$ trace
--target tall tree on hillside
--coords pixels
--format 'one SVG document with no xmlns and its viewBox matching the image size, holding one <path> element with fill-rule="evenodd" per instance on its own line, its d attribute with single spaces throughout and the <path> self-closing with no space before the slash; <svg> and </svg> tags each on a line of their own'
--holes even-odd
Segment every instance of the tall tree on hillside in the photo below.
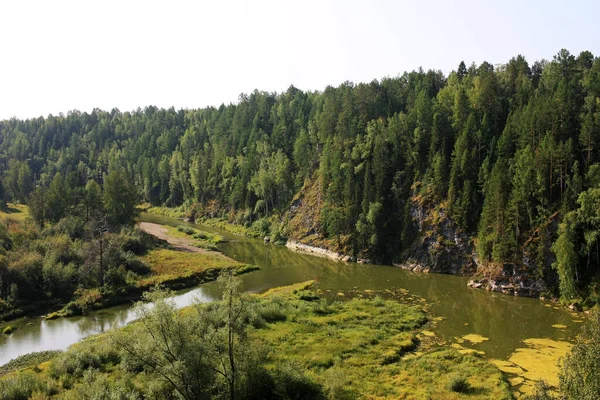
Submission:
<svg viewBox="0 0 600 400">
<path fill-rule="evenodd" d="M 137 214 L 136 206 L 137 202 L 137 192 L 135 188 L 124 172 L 120 170 L 113 170 L 104 177 L 103 204 L 109 223 L 114 227 L 128 225 L 132 224 Z"/>
</svg>

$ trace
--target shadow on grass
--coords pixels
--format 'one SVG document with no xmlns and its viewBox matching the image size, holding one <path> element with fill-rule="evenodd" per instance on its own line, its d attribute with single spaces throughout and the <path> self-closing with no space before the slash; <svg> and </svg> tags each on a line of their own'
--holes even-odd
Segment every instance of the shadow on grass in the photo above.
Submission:
<svg viewBox="0 0 600 400">
<path fill-rule="evenodd" d="M 5 210 L 6 213 L 9 214 L 21 214 L 22 212 L 22 210 L 20 210 L 14 207 L 8 206 L 7 206 Z"/>
</svg>

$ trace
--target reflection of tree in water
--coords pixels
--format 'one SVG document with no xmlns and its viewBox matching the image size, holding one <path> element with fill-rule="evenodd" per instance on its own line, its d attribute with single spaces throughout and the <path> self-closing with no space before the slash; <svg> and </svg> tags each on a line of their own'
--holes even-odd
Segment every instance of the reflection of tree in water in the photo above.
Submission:
<svg viewBox="0 0 600 400">
<path fill-rule="evenodd" d="M 124 308 L 120 307 L 116 309 L 106 309 L 78 319 L 76 324 L 79 333 L 83 336 L 87 336 L 92 334 L 103 333 L 113 328 L 123 326 L 135 318 L 133 311 L 129 308 Z"/>
</svg>

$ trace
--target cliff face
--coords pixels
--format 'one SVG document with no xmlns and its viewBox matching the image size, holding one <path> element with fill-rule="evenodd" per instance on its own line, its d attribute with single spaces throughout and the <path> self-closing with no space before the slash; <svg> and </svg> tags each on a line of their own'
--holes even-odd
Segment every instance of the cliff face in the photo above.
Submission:
<svg viewBox="0 0 600 400">
<path fill-rule="evenodd" d="M 475 239 L 461 230 L 448 214 L 445 204 L 426 204 L 418 196 L 411 199 L 410 216 L 416 232 L 414 240 L 410 246 L 399 255 L 391 255 L 402 261 L 393 264 L 411 271 L 441 273 L 472 276 L 469 286 L 512 295 L 537 297 L 547 292 L 549 288 L 556 287 L 557 277 L 551 266 L 554 260 L 550 247 L 556 235 L 557 215 L 551 216 L 548 221 L 533 232 L 529 240 L 522 246 L 520 254 L 514 256 L 514 263 L 487 263 L 478 258 L 475 248 Z M 346 261 L 369 262 L 351 257 L 350 237 L 346 234 L 336 238 L 326 238 L 320 233 L 321 183 L 317 180 L 306 184 L 296 196 L 285 218 L 290 247 L 302 251 L 321 253 L 331 258 Z"/>
<path fill-rule="evenodd" d="M 556 235 L 558 214 L 553 215 L 535 231 L 522 247 L 520 253 L 514 256 L 514 263 L 487 263 L 480 259 L 475 250 L 475 239 L 463 233 L 447 214 L 443 204 L 432 208 L 426 208 L 420 205 L 418 201 L 414 201 L 411 210 L 412 220 L 420 233 L 413 244 L 404 254 L 404 262 L 398 265 L 403 268 L 418 271 L 457 274 L 472 276 L 469 286 L 516 296 L 538 297 L 549 292 L 549 288 L 558 286 L 556 273 L 551 267 L 555 259 L 550 247 Z"/>
<path fill-rule="evenodd" d="M 456 274 L 472 274 L 476 269 L 473 241 L 459 229 L 457 225 L 447 216 L 447 212 L 443 206 L 439 206 L 433 209 L 427 209 L 415 202 L 410 210 L 411 216 L 414 223 L 418 228 L 419 233 L 412 245 L 403 255 L 404 261 L 397 265 L 403 268 L 416 271 Z"/>
<path fill-rule="evenodd" d="M 468 285 L 472 287 L 518 296 L 537 297 L 547 294 L 552 296 L 552 288 L 558 287 L 558 277 L 552 266 L 555 260 L 555 255 L 549 250 L 556 237 L 558 222 L 558 213 L 555 213 L 543 224 L 534 231 L 531 236 L 521 247 L 521 253 L 515 256 L 515 263 L 491 264 L 486 264 L 478 261 L 477 271 Z"/>
</svg>

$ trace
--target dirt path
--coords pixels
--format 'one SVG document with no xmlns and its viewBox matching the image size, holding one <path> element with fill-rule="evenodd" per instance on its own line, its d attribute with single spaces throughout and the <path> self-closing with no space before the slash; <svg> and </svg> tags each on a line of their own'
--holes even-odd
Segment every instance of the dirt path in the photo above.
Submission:
<svg viewBox="0 0 600 400">
<path fill-rule="evenodd" d="M 213 253 L 207 250 L 199 248 L 193 245 L 193 241 L 180 238 L 174 238 L 168 235 L 167 228 L 161 225 L 153 223 L 145 222 L 140 222 L 139 225 L 141 229 L 145 232 L 154 236 L 162 240 L 166 241 L 177 250 L 199 253 Z"/>
</svg>

